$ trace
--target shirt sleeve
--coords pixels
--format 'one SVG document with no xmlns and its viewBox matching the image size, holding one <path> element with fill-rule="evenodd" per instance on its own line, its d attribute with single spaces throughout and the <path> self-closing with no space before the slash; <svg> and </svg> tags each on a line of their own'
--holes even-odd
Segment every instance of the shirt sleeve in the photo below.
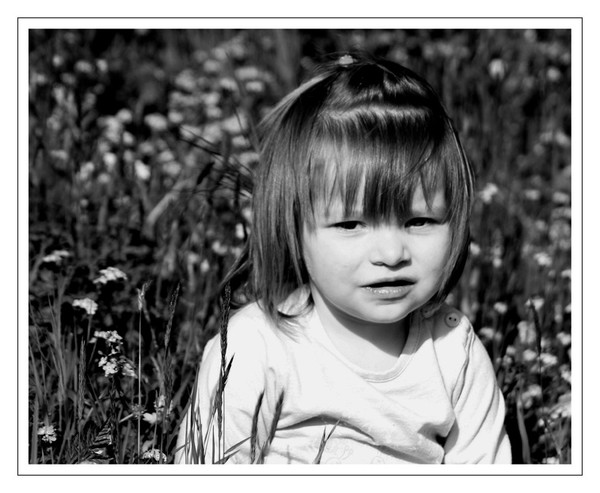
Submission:
<svg viewBox="0 0 600 493">
<path fill-rule="evenodd" d="M 445 463 L 464 464 L 482 463 L 489 464 L 511 464 L 511 450 L 509 440 L 504 428 L 505 410 L 504 399 L 498 386 L 492 364 L 484 347 L 469 324 L 465 345 L 466 356 L 452 398 L 456 418 L 445 443 Z"/>
<path fill-rule="evenodd" d="M 238 316 L 230 321 L 227 338 L 226 365 L 231 361 L 231 365 L 222 395 L 223 410 L 221 420 L 215 408 L 215 400 L 218 400 L 221 369 L 221 343 L 219 335 L 209 341 L 205 348 L 194 391 L 190 399 L 190 404 L 179 428 L 175 458 L 175 463 L 217 463 L 225 457 L 228 463 L 247 463 L 251 461 L 253 443 L 258 454 L 260 445 L 265 443 L 269 423 L 266 418 L 270 413 L 266 410 L 274 407 L 273 392 L 268 383 L 266 364 L 266 350 L 263 337 L 253 326 L 253 319 Z M 255 425 L 255 440 L 251 440 L 254 413 L 262 394 L 262 401 Z"/>
</svg>

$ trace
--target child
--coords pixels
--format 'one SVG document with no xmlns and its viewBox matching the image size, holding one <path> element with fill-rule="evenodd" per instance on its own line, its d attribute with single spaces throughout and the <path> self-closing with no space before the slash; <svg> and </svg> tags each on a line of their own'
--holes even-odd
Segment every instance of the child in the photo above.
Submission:
<svg viewBox="0 0 600 493">
<path fill-rule="evenodd" d="M 245 272 L 252 301 L 232 316 L 228 327 L 226 351 L 218 335 L 206 345 L 191 406 L 179 430 L 177 462 L 216 462 L 227 456 L 227 463 L 511 463 L 510 447 L 504 428 L 504 404 L 489 358 L 466 317 L 443 302 L 461 274 L 469 246 L 468 222 L 473 191 L 473 175 L 452 124 L 436 94 L 425 80 L 398 64 L 347 55 L 324 66 L 320 73 L 282 100 L 264 121 L 260 163 L 255 182 L 252 229 L 248 259 L 235 271 L 232 282 Z M 232 357 L 221 401 L 218 383 Z"/>
</svg>

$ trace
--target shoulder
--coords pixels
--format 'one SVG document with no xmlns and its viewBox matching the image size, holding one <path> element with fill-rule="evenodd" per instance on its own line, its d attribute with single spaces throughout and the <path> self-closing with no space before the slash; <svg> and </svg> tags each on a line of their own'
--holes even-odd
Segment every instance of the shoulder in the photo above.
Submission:
<svg viewBox="0 0 600 493">
<path fill-rule="evenodd" d="M 424 317 L 425 324 L 429 326 L 434 343 L 442 347 L 449 345 L 455 349 L 461 348 L 466 352 L 475 335 L 471 324 L 469 320 L 461 311 L 446 304 L 442 304 L 435 313 L 428 317 Z"/>
<path fill-rule="evenodd" d="M 476 337 L 469 319 L 463 313 L 447 304 L 442 304 L 437 311 L 428 317 L 423 316 L 423 326 L 430 335 L 438 364 L 442 373 L 442 377 L 446 385 L 448 393 L 454 400 L 463 380 L 464 373 L 469 364 L 471 349 Z"/>
<path fill-rule="evenodd" d="M 215 359 L 221 359 L 221 354 L 225 348 L 228 360 L 233 357 L 237 366 L 241 364 L 256 366 L 265 366 L 268 360 L 274 360 L 283 349 L 282 333 L 255 301 L 234 312 L 231 316 L 226 326 L 210 340 L 205 349 Z"/>
</svg>

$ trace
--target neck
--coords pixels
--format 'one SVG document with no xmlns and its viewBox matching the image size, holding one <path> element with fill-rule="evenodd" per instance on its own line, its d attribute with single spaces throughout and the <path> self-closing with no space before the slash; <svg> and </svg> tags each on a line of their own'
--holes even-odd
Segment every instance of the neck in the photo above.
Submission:
<svg viewBox="0 0 600 493">
<path fill-rule="evenodd" d="M 395 364 L 403 349 L 408 335 L 409 327 L 409 320 L 405 319 L 392 323 L 381 324 L 369 322 L 357 319 L 341 311 L 317 295 L 313 296 L 315 307 L 325 331 L 340 353 L 349 360 L 361 368 L 371 371 L 383 371 L 389 369 Z"/>
</svg>

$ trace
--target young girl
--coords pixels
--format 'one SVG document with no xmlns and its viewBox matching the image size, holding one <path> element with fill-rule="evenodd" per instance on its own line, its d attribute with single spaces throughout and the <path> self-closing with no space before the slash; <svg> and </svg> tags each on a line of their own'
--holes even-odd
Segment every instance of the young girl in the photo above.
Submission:
<svg viewBox="0 0 600 493">
<path fill-rule="evenodd" d="M 261 155 L 253 198 L 253 219 L 248 258 L 236 271 L 233 279 L 246 272 L 251 302 L 234 314 L 229 322 L 226 345 L 218 335 L 206 345 L 192 402 L 179 431 L 177 462 L 216 462 L 226 457 L 228 463 L 511 463 L 510 447 L 504 428 L 504 404 L 489 358 L 466 317 L 443 302 L 461 274 L 469 246 L 468 223 L 473 192 L 473 174 L 451 122 L 435 92 L 425 80 L 398 64 L 347 55 L 323 67 L 319 74 L 283 99 L 263 122 Z"/>
</svg>

